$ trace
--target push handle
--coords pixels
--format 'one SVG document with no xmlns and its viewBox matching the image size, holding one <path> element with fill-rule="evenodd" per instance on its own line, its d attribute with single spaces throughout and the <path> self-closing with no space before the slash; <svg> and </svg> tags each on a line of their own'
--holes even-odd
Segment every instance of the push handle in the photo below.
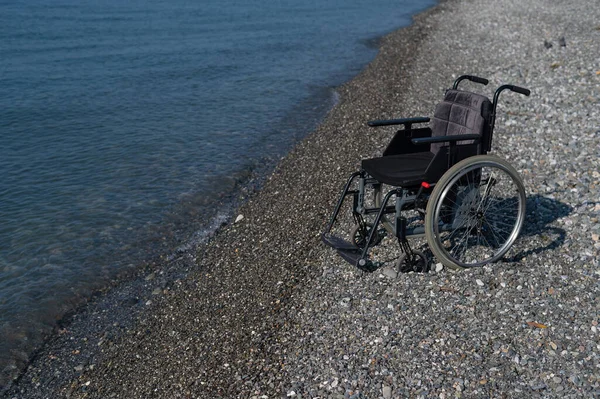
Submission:
<svg viewBox="0 0 600 399">
<path fill-rule="evenodd" d="M 523 88 L 518 86 L 510 85 L 506 85 L 509 87 L 506 87 L 512 91 L 522 94 L 526 96 L 529 96 L 531 92 L 530 91 L 529 89 Z"/>
<path fill-rule="evenodd" d="M 500 93 L 505 90 L 510 90 L 526 96 L 530 96 L 530 90 L 528 89 L 513 85 L 508 84 L 500 86 L 495 92 L 493 99 L 493 108 L 492 115 L 490 123 L 490 132 L 488 141 L 487 146 L 488 149 L 491 148 L 491 140 L 493 132 L 495 126 L 496 116 L 496 110 L 498 103 Z"/>
<path fill-rule="evenodd" d="M 476 83 L 486 85 L 489 83 L 488 79 L 483 78 L 475 76 L 469 75 L 468 75 L 467 79 Z"/>
<path fill-rule="evenodd" d="M 505 90 L 510 90 L 526 96 L 529 96 L 531 92 L 530 91 L 529 89 L 523 88 L 518 86 L 507 84 L 499 87 L 496 91 L 494 95 L 493 103 L 494 105 L 494 115 L 495 113 L 496 107 L 498 103 L 498 98 L 501 92 Z"/>
<path fill-rule="evenodd" d="M 463 80 L 469 80 L 473 82 L 485 85 L 486 85 L 490 82 L 487 79 L 471 75 L 462 75 L 455 80 L 453 87 L 453 89 L 457 89 L 459 83 Z"/>
</svg>

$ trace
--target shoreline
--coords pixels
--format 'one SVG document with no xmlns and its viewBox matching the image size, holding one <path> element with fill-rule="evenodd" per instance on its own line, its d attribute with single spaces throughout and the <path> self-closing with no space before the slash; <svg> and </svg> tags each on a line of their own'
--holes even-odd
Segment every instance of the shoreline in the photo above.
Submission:
<svg viewBox="0 0 600 399">
<path fill-rule="evenodd" d="M 238 51 L 233 59 L 223 60 L 214 52 L 229 51 L 229 40 L 219 41 L 177 63 L 169 63 L 179 54 L 151 29 L 141 31 L 135 37 L 156 37 L 161 54 L 145 48 L 143 56 L 131 61 L 144 71 L 144 64 L 135 64 L 143 58 L 166 58 L 154 72 L 164 75 L 157 83 L 165 93 L 157 101 L 126 96 L 107 102 L 108 96 L 90 97 L 83 106 L 94 108 L 121 104 L 130 111 L 123 113 L 117 109 L 106 117 L 116 123 L 107 129 L 94 124 L 93 114 L 70 114 L 53 122 L 57 114 L 42 108 L 33 126 L 25 120 L 9 126 L 7 133 L 16 132 L 21 128 L 33 132 L 46 127 L 53 132 L 50 151 L 78 159 L 74 164 L 62 163 L 56 168 L 36 169 L 47 162 L 36 156 L 30 171 L 11 167 L 11 162 L 2 164 L 9 170 L 6 195 L 14 192 L 5 209 L 4 244 L 0 261 L 3 286 L 0 290 L 2 321 L 0 331 L 0 387 L 27 361 L 28 355 L 49 335 L 58 320 L 116 281 L 125 280 L 153 258 L 174 250 L 189 237 L 201 237 L 208 221 L 218 212 L 231 192 L 243 187 L 249 174 L 267 175 L 294 144 L 313 130 L 331 108 L 333 87 L 351 79 L 375 56 L 376 48 L 369 47 L 368 39 L 384 34 L 408 21 L 389 14 L 399 7 L 388 1 L 369 13 L 351 12 L 346 17 L 335 11 L 330 15 L 337 21 L 329 27 L 334 34 L 320 41 L 318 31 L 309 27 L 328 15 L 326 9 L 316 14 L 318 7 L 306 11 L 316 17 L 294 28 L 295 36 L 287 36 L 288 25 L 270 24 L 272 18 L 280 19 L 290 11 L 273 4 L 263 7 L 247 7 L 248 15 L 241 16 L 230 6 L 225 13 L 235 19 L 262 21 L 269 24 L 268 41 L 233 35 L 236 42 L 249 41 L 247 49 L 255 45 L 266 51 L 266 58 L 253 56 L 254 51 Z M 85 69 L 79 59 L 72 64 L 73 80 L 86 86 L 85 73 L 94 73 L 93 90 L 100 90 L 110 79 L 97 56 Z M 78 125 L 68 121 L 86 121 L 91 117 L 89 135 L 102 141 L 127 144 L 95 147 L 87 153 L 88 140 L 77 141 L 76 146 L 69 150 L 66 137 L 78 137 Z M 8 148 L 30 146 L 31 155 L 44 151 L 45 134 L 21 137 L 17 134 L 7 142 Z M 88 96 L 77 84 L 72 93 L 52 91 L 68 81 L 61 79 L 49 86 L 41 81 L 38 89 L 48 93 L 48 101 L 61 102 L 61 97 Z M 32 196 L 20 199 L 25 194 L 18 186 L 45 187 L 44 179 L 35 178 L 49 174 L 59 179 L 51 182 L 49 196 Z M 179 17 L 164 19 L 155 6 L 147 11 L 168 24 L 178 19 L 194 21 L 194 15 L 180 14 L 181 6 L 172 9 Z M 194 77 L 207 80 L 206 85 L 220 87 L 214 95 L 194 87 Z M 31 90 L 18 79 L 7 86 L 9 93 Z M 51 38 L 57 47 L 49 50 L 49 57 L 61 58 L 61 37 Z M 153 121 L 139 105 L 148 101 L 147 108 L 153 114 L 158 106 L 163 117 Z M 151 92 L 153 87 L 142 79 L 131 82 L 138 90 Z M 206 31 L 192 22 L 173 33 Z M 144 151 L 128 154 L 129 143 L 144 142 Z M 27 164 L 27 152 L 16 151 L 15 165 Z M 328 40 L 338 43 L 335 48 L 337 56 L 322 51 Z M 59 70 L 63 67 L 35 57 L 35 63 Z M 25 49 L 34 44 L 31 37 L 15 38 Z M 223 39 L 216 24 L 204 33 Z M 40 29 L 50 27 L 52 16 L 40 20 Z M 309 68 L 297 62 L 304 55 L 312 60 Z M 189 104 L 209 104 L 199 109 L 181 106 L 187 99 Z M 356 23 L 366 18 L 379 19 L 382 24 Z M 11 7 L 7 12 L 20 20 L 19 7 Z M 134 42 L 113 43 L 125 52 Z M 86 26 L 102 25 L 107 21 L 79 21 Z M 271 57 L 273 70 L 258 67 Z M 115 11 L 126 14 L 140 7 L 130 6 Z M 263 92 L 255 102 L 243 94 Z M 126 23 L 117 28 L 126 36 L 131 32 Z M 81 38 L 94 41 L 96 37 L 93 29 Z M 288 20 L 293 25 L 304 18 L 303 13 Z M 176 92 L 166 87 L 173 84 L 186 86 Z M 153 173 L 147 174 L 136 163 L 149 166 Z M 192 35 L 181 39 L 195 48 Z M 182 83 L 176 70 L 183 73 L 190 84 Z M 99 167 L 93 179 L 84 176 Z M 15 65 L 25 60 L 16 53 Z M 206 12 L 220 12 L 216 4 Z M 174 129 L 169 133 L 169 121 L 175 121 Z M 87 12 L 91 7 L 81 6 L 79 11 Z M 244 148 L 235 145 L 236 140 L 244 142 Z M 203 115 L 222 115 L 211 120 Z M 226 69 L 214 68 L 223 61 Z M 13 108 L 9 106 L 7 115 L 11 118 Z M 262 30 L 254 24 L 247 28 Z M 191 8 L 206 8 L 197 4 Z M 282 40 L 291 46 L 281 46 Z"/>
<path fill-rule="evenodd" d="M 146 267 L 133 271 L 127 271 L 125 277 L 118 277 L 113 284 L 95 291 L 91 297 L 71 311 L 67 313 L 58 321 L 54 332 L 46 338 L 42 345 L 31 353 L 25 370 L 18 374 L 17 378 L 0 392 L 8 397 L 15 394 L 17 389 L 22 388 L 31 373 L 49 374 L 39 369 L 48 366 L 56 366 L 55 360 L 61 360 L 65 363 L 59 366 L 61 376 L 52 380 L 48 387 L 59 392 L 62 385 L 80 376 L 82 371 L 95 363 L 101 356 L 100 351 L 88 342 L 90 337 L 102 337 L 97 341 L 100 348 L 106 337 L 115 338 L 121 336 L 123 331 L 133 327 L 136 318 L 150 312 L 148 308 L 157 294 L 154 282 L 159 280 L 158 286 L 166 292 L 196 269 L 199 257 L 196 252 L 206 246 L 234 224 L 235 217 L 259 195 L 265 184 L 276 172 L 296 148 L 316 133 L 333 109 L 339 106 L 341 93 L 337 90 L 345 88 L 356 76 L 348 82 L 334 89 L 335 102 L 317 127 L 298 143 L 278 162 L 271 167 L 272 171 L 264 176 L 251 176 L 243 185 L 242 189 L 230 196 L 225 219 L 217 227 L 200 239 L 193 237 L 184 242 L 172 251 L 147 260 Z M 415 18 L 433 11 L 438 7 L 439 3 L 413 16 L 413 24 L 398 29 L 376 38 L 368 39 L 380 51 L 382 43 L 386 37 L 413 27 Z M 94 328 L 85 325 L 92 319 L 96 319 Z M 30 383 L 39 382 L 41 378 L 33 377 Z M 77 355 L 85 351 L 88 355 L 83 358 Z M 73 345 L 71 341 L 79 341 L 80 345 Z M 46 357 L 54 361 L 48 363 Z"/>
<path fill-rule="evenodd" d="M 284 157 L 262 188 L 238 209 L 245 219 L 219 230 L 198 254 L 187 253 L 177 260 L 190 271 L 187 277 L 167 282 L 158 273 L 143 280 L 155 295 L 144 299 L 141 318 L 101 327 L 86 337 L 67 330 L 41 352 L 7 397 L 298 397 L 449 397 L 458 394 L 472 396 L 593 396 L 600 393 L 599 315 L 598 260 L 600 253 L 597 194 L 600 184 L 599 170 L 600 116 L 595 106 L 600 100 L 597 51 L 600 34 L 592 25 L 599 11 L 580 12 L 594 0 L 551 3 L 545 0 L 527 0 L 527 10 L 518 1 L 448 0 L 414 17 L 414 23 L 382 38 L 378 56 L 358 76 L 338 89 L 341 99 L 319 127 Z M 495 140 L 496 153 L 511 160 L 522 176 L 528 191 L 528 222 L 521 237 L 505 262 L 459 273 L 406 274 L 392 281 L 377 273 L 362 275 L 321 244 L 318 236 L 330 213 L 339 187 L 360 160 L 382 149 L 393 132 L 368 130 L 364 123 L 370 119 L 428 115 L 456 74 L 469 73 L 489 78 L 494 84 L 509 83 L 531 88 L 532 97 L 503 97 Z M 88 315 L 90 323 L 116 310 L 97 308 Z M 568 44 L 563 50 L 557 41 L 562 34 Z M 128 299 L 126 295 L 113 303 L 124 307 Z M 554 40 L 554 47 L 546 50 L 543 40 Z M 572 128 L 580 135 L 572 139 Z"/>
</svg>

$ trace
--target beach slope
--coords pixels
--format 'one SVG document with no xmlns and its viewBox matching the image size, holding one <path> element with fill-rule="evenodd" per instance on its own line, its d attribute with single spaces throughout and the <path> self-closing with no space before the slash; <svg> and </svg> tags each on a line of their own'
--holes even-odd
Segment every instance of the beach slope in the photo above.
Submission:
<svg viewBox="0 0 600 399">
<path fill-rule="evenodd" d="M 283 159 L 262 189 L 237 211 L 244 218 L 225 227 L 194 256 L 197 263 L 186 277 L 157 288 L 139 317 L 121 328 L 112 325 L 92 336 L 69 339 L 69 331 L 43 348 L 28 369 L 7 393 L 7 397 L 26 398 L 227 398 L 332 397 L 336 398 L 447 397 L 600 397 L 600 96 L 600 10 L 596 0 L 449 0 L 418 16 L 413 25 L 382 38 L 379 56 L 356 78 L 338 89 L 341 99 L 320 127 Z M 402 274 L 395 280 L 377 272 L 363 275 L 319 242 L 319 237 L 346 176 L 359 167 L 359 159 L 380 153 L 394 129 L 369 129 L 366 120 L 429 115 L 455 77 L 465 73 L 489 78 L 489 88 L 465 82 L 464 87 L 490 94 L 504 82 L 531 89 L 531 97 L 503 92 L 494 139 L 494 154 L 509 160 L 522 176 L 528 192 L 527 217 L 522 235 L 503 262 L 459 273 Z"/>
</svg>

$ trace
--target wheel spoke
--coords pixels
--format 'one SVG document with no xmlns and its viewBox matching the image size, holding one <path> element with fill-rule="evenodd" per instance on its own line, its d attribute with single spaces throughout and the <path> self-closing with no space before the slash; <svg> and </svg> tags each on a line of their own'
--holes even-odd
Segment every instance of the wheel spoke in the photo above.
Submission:
<svg viewBox="0 0 600 399">
<path fill-rule="evenodd" d="M 469 242 L 468 241 L 468 240 L 470 232 L 470 228 L 468 226 L 464 231 L 464 233 L 458 243 L 452 248 L 450 252 L 454 252 L 454 249 L 458 247 L 459 248 L 463 245 L 457 246 L 460 244 Z M 467 250 L 467 246 L 465 244 L 465 251 Z"/>
<path fill-rule="evenodd" d="M 467 267 L 478 266 L 495 261 L 503 256 L 516 239 L 522 225 L 525 213 L 525 191 L 519 176 L 507 162 L 493 156 L 481 155 L 462 160 L 447 171 L 437 184 L 429 200 L 426 217 L 426 236 L 435 255 L 450 267 Z"/>
</svg>

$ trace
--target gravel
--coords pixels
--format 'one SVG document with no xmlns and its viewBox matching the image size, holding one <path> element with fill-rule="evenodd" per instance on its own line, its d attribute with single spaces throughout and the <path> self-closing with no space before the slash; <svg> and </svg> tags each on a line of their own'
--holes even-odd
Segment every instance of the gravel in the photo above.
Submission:
<svg viewBox="0 0 600 399">
<path fill-rule="evenodd" d="M 383 38 L 379 56 L 357 78 L 338 89 L 342 99 L 319 128 L 285 157 L 260 192 L 237 212 L 244 217 L 219 230 L 215 237 L 188 257 L 198 261 L 185 277 L 161 284 L 153 278 L 146 279 L 146 296 L 133 301 L 142 310 L 120 327 L 97 324 L 93 335 L 79 333 L 96 320 L 92 311 L 85 312 L 59 336 L 42 348 L 25 372 L 5 393 L 6 397 L 25 398 L 197 398 L 301 398 L 600 397 L 600 37 L 600 11 L 595 0 L 450 0 L 418 16 L 414 25 Z M 380 152 L 394 130 L 366 128 L 364 121 L 378 118 L 429 115 L 453 79 L 464 72 L 488 78 L 492 88 L 483 88 L 486 94 L 505 82 L 532 89 L 531 98 L 504 92 L 501 98 L 493 151 L 518 169 L 528 191 L 528 214 L 522 235 L 502 262 L 458 273 L 444 270 L 433 260 L 431 273 L 396 274 L 388 268 L 368 274 L 358 271 L 318 241 L 345 177 L 357 168 L 360 159 Z M 384 241 L 379 256 L 394 254 L 394 246 Z"/>
<path fill-rule="evenodd" d="M 528 217 L 521 237 L 504 261 L 478 269 L 455 273 L 403 274 L 391 281 L 385 272 L 361 276 L 329 253 L 320 264 L 323 272 L 311 289 L 296 293 L 294 302 L 297 315 L 286 333 L 292 336 L 286 362 L 295 397 L 516 397 L 600 397 L 600 279 L 598 233 L 600 211 L 600 33 L 598 29 L 600 10 L 592 2 L 580 1 L 475 1 L 446 3 L 426 22 L 435 27 L 424 41 L 403 90 L 416 95 L 390 110 L 384 117 L 430 115 L 430 108 L 456 74 L 470 73 L 490 79 L 492 89 L 505 82 L 529 88 L 533 92 L 529 99 L 509 92 L 502 94 L 494 143 L 496 154 L 509 160 L 521 173 L 528 191 Z M 557 42 L 564 35 L 566 46 L 544 47 L 544 40 Z M 383 45 L 393 47 L 394 35 Z"/>
</svg>

